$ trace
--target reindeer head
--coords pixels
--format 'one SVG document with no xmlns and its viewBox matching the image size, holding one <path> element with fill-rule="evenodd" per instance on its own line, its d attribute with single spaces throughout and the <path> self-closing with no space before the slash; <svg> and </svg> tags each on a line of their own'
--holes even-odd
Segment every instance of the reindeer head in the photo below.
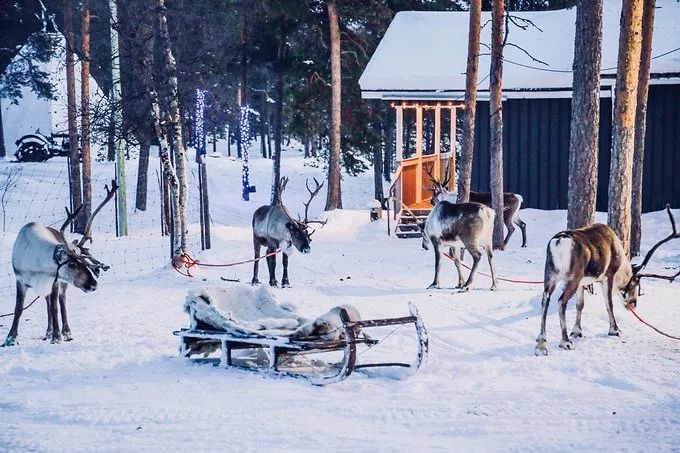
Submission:
<svg viewBox="0 0 680 453">
<path fill-rule="evenodd" d="M 108 201 L 112 198 L 119 186 L 112 180 L 111 189 L 105 186 L 107 194 L 102 203 L 95 209 L 87 220 L 83 236 L 79 241 L 67 242 L 65 230 L 81 211 L 82 205 L 72 213 L 66 208 L 67 218 L 60 228 L 58 236 L 61 244 L 55 248 L 54 259 L 58 267 L 57 278 L 72 284 L 87 293 L 97 289 L 97 279 L 102 271 L 106 271 L 110 268 L 96 259 L 91 255 L 89 248 L 84 246 L 87 241 L 92 242 L 91 230 L 93 219 Z"/>
<path fill-rule="evenodd" d="M 642 272 L 652 258 L 652 256 L 659 247 L 670 240 L 680 238 L 680 233 L 677 232 L 675 220 L 669 205 L 667 203 L 666 208 L 672 228 L 672 232 L 665 238 L 658 242 L 649 250 L 640 264 L 632 266 L 632 275 L 627 284 L 622 291 L 622 296 L 626 305 L 636 306 L 638 297 L 640 293 L 640 282 L 642 278 L 654 278 L 667 280 L 672 283 L 680 274 L 680 271 L 672 275 L 665 275 L 650 273 L 644 273 Z"/>
<path fill-rule="evenodd" d="M 285 226 L 289 230 L 293 246 L 299 251 L 304 254 L 310 253 L 311 251 L 310 242 L 311 244 L 311 235 L 308 230 L 308 226 L 301 222 L 292 220 L 292 222 L 287 222 Z"/>
<path fill-rule="evenodd" d="M 451 175 L 450 174 L 450 165 L 446 167 L 445 177 L 444 181 L 441 181 L 432 174 L 432 166 L 428 167 L 423 167 L 430 180 L 433 185 L 432 187 L 423 187 L 427 190 L 431 190 L 432 194 L 430 202 L 433 206 L 444 200 L 453 203 L 457 203 L 457 192 L 448 190 Z"/>
</svg>

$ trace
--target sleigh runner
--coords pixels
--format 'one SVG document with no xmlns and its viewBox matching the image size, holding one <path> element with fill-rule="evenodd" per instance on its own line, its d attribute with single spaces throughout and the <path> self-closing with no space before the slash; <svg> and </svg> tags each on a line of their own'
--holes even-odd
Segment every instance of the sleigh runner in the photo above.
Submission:
<svg viewBox="0 0 680 453">
<path fill-rule="evenodd" d="M 366 320 L 358 320 L 358 312 L 353 307 L 345 306 L 336 307 L 315 320 L 311 321 L 296 317 L 296 328 L 289 322 L 297 316 L 291 308 L 274 302 L 267 291 L 260 291 L 260 298 L 264 292 L 265 300 L 256 301 L 257 310 L 269 311 L 268 316 L 278 315 L 264 320 L 275 328 L 252 329 L 251 320 L 240 321 L 214 306 L 214 301 L 205 294 L 189 296 L 185 305 L 191 321 L 190 327 L 174 332 L 180 339 L 180 355 L 198 362 L 208 362 L 224 367 L 231 367 L 307 379 L 315 385 L 324 385 L 342 381 L 354 371 L 362 368 L 393 367 L 408 369 L 408 374 L 416 373 L 427 356 L 428 348 L 427 332 L 415 306 L 409 302 L 410 315 L 397 318 Z M 366 331 L 373 328 L 395 326 L 394 330 L 385 336 L 383 341 L 403 325 L 414 325 L 417 341 L 416 359 L 412 363 L 388 362 L 357 363 L 360 355 L 368 349 L 377 346 L 382 340 L 372 338 Z M 330 354 L 340 357 L 331 362 L 319 359 Z M 254 360 L 252 352 L 267 359 L 258 361 Z M 207 358 L 210 354 L 219 351 L 219 358 Z M 251 353 L 244 358 L 243 351 Z"/>
</svg>

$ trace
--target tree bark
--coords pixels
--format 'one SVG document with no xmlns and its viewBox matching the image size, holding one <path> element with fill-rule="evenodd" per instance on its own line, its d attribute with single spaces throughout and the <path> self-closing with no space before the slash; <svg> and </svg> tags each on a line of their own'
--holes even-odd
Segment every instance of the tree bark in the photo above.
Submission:
<svg viewBox="0 0 680 453">
<path fill-rule="evenodd" d="M 271 204 L 275 204 L 279 198 L 279 183 L 281 175 L 282 132 L 283 116 L 284 90 L 284 75 L 283 60 L 285 56 L 286 47 L 286 34 L 281 29 L 277 55 L 276 79 L 275 83 L 276 101 L 274 115 L 274 151 L 272 167 L 272 173 Z"/>
<path fill-rule="evenodd" d="M 151 139 L 146 122 L 148 118 L 147 115 L 143 115 L 145 122 L 144 126 L 139 133 L 140 150 L 138 166 L 136 196 L 136 210 L 145 211 L 147 206 L 149 162 Z M 142 74 L 147 70 L 152 70 L 144 66 L 147 62 L 153 62 L 154 38 L 154 28 L 152 20 L 148 20 L 145 18 L 140 21 L 138 28 L 139 45 L 141 46 L 141 57 L 135 61 L 134 70 Z M 150 109 L 151 105 L 145 104 Z"/>
<path fill-rule="evenodd" d="M 328 170 L 328 188 L 325 210 L 342 209 L 340 160 L 341 152 L 341 47 L 339 25 L 339 19 L 335 0 L 327 0 L 326 3 L 328 14 L 330 32 L 331 50 L 331 73 L 332 77 L 331 84 L 332 97 L 331 108 L 331 120 L 330 143 Z"/>
<path fill-rule="evenodd" d="M 598 173 L 600 80 L 603 6 L 603 0 L 579 0 L 577 4 L 574 59 L 573 64 L 573 86 L 570 141 L 568 206 L 567 221 L 570 229 L 588 226 L 595 221 Z"/>
<path fill-rule="evenodd" d="M 503 219 L 504 207 L 503 194 L 504 190 L 503 181 L 503 130 L 502 107 L 502 84 L 504 33 L 504 0 L 493 0 L 492 13 L 492 39 L 490 85 L 490 134 L 491 138 L 490 151 L 490 178 L 492 202 L 492 207 L 495 212 L 495 218 L 493 236 L 493 248 L 503 249 L 504 227 Z"/>
<path fill-rule="evenodd" d="M 479 65 L 481 22 L 481 0 L 470 0 L 470 7 L 469 34 L 466 76 L 465 109 L 463 124 L 458 186 L 458 202 L 468 202 L 471 188 L 472 167 L 474 152 L 475 122 Z M 456 137 L 451 137 L 452 142 Z"/>
<path fill-rule="evenodd" d="M 6 157 L 6 149 L 4 141 L 4 130 L 2 118 L 2 109 L 0 105 L 0 158 L 2 158 Z"/>
<path fill-rule="evenodd" d="M 167 103 L 169 107 L 170 125 L 174 154 L 174 160 L 176 171 L 178 187 L 178 209 L 174 212 L 174 216 L 179 218 L 180 253 L 185 252 L 187 248 L 186 206 L 187 200 L 187 175 L 184 144 L 183 139 L 178 94 L 178 84 L 176 62 L 172 50 L 168 28 L 166 8 L 163 0 L 157 0 L 160 37 L 162 41 L 166 72 L 168 76 L 168 96 Z"/>
<path fill-rule="evenodd" d="M 626 253 L 630 253 L 632 181 L 633 152 L 635 132 L 636 100 L 640 62 L 643 0 L 623 0 L 619 44 L 618 65 L 616 81 L 612 148 L 609 185 L 608 224 L 620 238 Z"/>
<path fill-rule="evenodd" d="M 139 164 L 137 177 L 136 200 L 136 209 L 142 211 L 146 211 L 148 186 L 148 173 L 150 149 L 150 140 L 145 136 L 140 142 Z"/>
<path fill-rule="evenodd" d="M 78 134 L 76 96 L 75 65 L 75 58 L 74 54 L 75 48 L 74 28 L 73 19 L 73 7 L 72 0 L 64 0 L 64 25 L 66 37 L 66 61 L 67 95 L 67 111 L 69 140 L 70 152 L 69 156 L 70 176 L 70 192 L 72 205 L 72 209 L 75 209 L 82 205 L 82 196 L 81 175 Z M 84 218 L 82 210 L 73 223 L 74 231 L 80 233 L 84 233 Z"/>
<path fill-rule="evenodd" d="M 91 134 L 90 103 L 90 87 L 89 83 L 90 75 L 90 0 L 83 0 L 82 5 L 82 50 L 81 73 L 81 114 L 82 166 L 83 216 L 86 220 L 91 215 L 92 197 L 91 168 L 91 153 L 90 138 Z"/>
<path fill-rule="evenodd" d="M 635 124 L 635 139 L 634 150 L 632 184 L 631 255 L 639 255 L 641 247 L 642 223 L 642 199 L 644 154 L 649 86 L 653 34 L 656 0 L 644 0 L 642 26 L 641 58 L 638 82 L 637 101 Z"/>
</svg>

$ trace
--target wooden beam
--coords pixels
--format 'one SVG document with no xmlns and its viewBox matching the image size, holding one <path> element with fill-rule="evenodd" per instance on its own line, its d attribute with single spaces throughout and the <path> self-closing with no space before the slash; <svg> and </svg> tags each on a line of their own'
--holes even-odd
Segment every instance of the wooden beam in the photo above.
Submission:
<svg viewBox="0 0 680 453">
<path fill-rule="evenodd" d="M 423 153 L 423 109 L 420 107 L 416 107 L 416 156 L 418 159 L 418 163 L 416 173 L 415 199 L 418 204 L 422 199 L 422 193 L 423 189 L 422 185 L 423 181 L 422 175 L 423 171 L 422 159 Z"/>
<path fill-rule="evenodd" d="M 433 174 L 436 175 L 441 175 L 441 116 L 441 111 L 440 107 L 435 107 L 435 117 L 434 148 L 434 152 L 435 156 Z"/>
<path fill-rule="evenodd" d="M 396 107 L 396 158 L 397 162 L 401 162 L 403 159 L 403 111 L 402 107 Z"/>
<path fill-rule="evenodd" d="M 449 190 L 455 190 L 456 184 L 455 176 L 456 160 L 456 148 L 455 150 L 456 142 L 456 127 L 457 111 L 456 107 L 450 108 L 450 149 L 451 155 L 449 163 L 450 167 L 450 174 L 451 176 L 449 184 Z"/>
</svg>

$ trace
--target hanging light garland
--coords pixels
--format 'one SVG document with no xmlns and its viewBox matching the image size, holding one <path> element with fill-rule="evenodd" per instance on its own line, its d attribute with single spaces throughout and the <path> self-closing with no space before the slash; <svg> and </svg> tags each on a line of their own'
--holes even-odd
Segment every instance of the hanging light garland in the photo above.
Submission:
<svg viewBox="0 0 680 453">
<path fill-rule="evenodd" d="M 251 132 L 249 112 L 248 106 L 247 105 L 240 107 L 240 118 L 239 125 L 240 141 L 242 160 L 242 192 L 243 200 L 248 201 L 251 190 L 249 182 L 249 152 L 248 152 L 251 141 Z"/>
<path fill-rule="evenodd" d="M 194 147 L 196 151 L 196 161 L 200 162 L 201 156 L 205 154 L 204 127 L 205 96 L 205 92 L 197 87 L 196 92 L 195 128 L 194 135 Z"/>
</svg>

